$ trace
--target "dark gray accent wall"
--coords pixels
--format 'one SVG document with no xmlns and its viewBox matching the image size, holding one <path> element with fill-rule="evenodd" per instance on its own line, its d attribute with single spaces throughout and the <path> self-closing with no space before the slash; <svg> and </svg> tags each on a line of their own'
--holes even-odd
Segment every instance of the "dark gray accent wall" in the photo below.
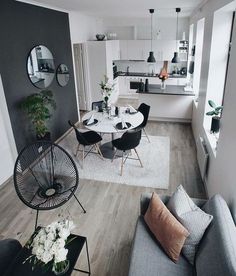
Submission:
<svg viewBox="0 0 236 276">
<path fill-rule="evenodd" d="M 57 107 L 49 124 L 52 140 L 56 140 L 69 128 L 67 122 L 70 118 L 73 122 L 78 120 L 74 80 L 73 71 L 72 56 L 70 35 L 68 14 L 61 12 L 11 0 L 1 0 L 0 5 L 0 73 L 2 77 L 3 85 L 14 135 L 18 151 L 27 144 L 35 140 L 35 134 L 33 133 L 27 118 L 23 111 L 18 107 L 23 98 L 41 90 L 33 86 L 28 77 L 26 67 L 27 58 L 30 51 L 35 45 L 45 45 L 52 53 L 54 57 L 55 67 L 62 63 L 68 66 L 70 73 L 70 80 L 67 86 L 63 87 L 59 86 L 55 77 L 52 83 L 48 88 L 53 91 Z"/>
</svg>

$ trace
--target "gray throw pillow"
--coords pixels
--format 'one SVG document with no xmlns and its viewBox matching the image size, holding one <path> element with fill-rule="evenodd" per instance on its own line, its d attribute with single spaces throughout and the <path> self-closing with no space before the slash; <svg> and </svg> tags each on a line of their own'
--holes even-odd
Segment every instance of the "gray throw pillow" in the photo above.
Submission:
<svg viewBox="0 0 236 276">
<path fill-rule="evenodd" d="M 184 189 L 182 185 L 179 185 L 167 204 L 168 208 L 172 213 L 191 234 L 188 236 L 182 249 L 183 254 L 192 265 L 194 264 L 195 256 L 198 248 L 198 244 L 199 244 L 207 228 L 211 222 L 214 217 L 210 215 L 201 210 L 192 200 L 188 195 Z"/>
</svg>

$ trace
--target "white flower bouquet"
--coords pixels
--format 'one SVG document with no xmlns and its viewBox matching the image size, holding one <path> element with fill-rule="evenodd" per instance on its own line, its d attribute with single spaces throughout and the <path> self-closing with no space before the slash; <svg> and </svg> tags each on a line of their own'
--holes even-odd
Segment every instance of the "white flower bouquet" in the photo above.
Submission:
<svg viewBox="0 0 236 276">
<path fill-rule="evenodd" d="M 105 74 L 104 76 L 104 81 L 100 81 L 102 82 L 98 85 L 100 85 L 103 98 L 104 104 L 105 102 L 105 107 L 109 106 L 108 105 L 108 101 L 110 96 L 111 95 L 114 88 L 114 84 L 108 81 L 110 80 L 108 78 Z"/>
<path fill-rule="evenodd" d="M 69 266 L 69 262 L 67 258 L 68 249 L 65 248 L 66 245 L 74 239 L 69 239 L 71 231 L 75 227 L 73 222 L 65 219 L 53 222 L 45 228 L 41 228 L 38 233 L 34 235 L 27 245 L 32 251 L 32 255 L 23 262 L 29 261 L 32 265 L 32 271 L 36 265 L 42 266 L 45 271 L 49 270 L 51 268 L 55 274 L 60 272 L 64 270 Z"/>
</svg>

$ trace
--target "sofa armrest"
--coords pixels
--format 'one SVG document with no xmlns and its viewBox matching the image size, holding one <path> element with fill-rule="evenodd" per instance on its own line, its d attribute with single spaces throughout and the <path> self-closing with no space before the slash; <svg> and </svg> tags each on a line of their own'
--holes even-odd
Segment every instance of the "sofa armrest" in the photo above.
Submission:
<svg viewBox="0 0 236 276">
<path fill-rule="evenodd" d="M 236 201 L 235 200 L 230 204 L 229 208 L 233 219 L 236 226 Z"/>
<path fill-rule="evenodd" d="M 140 213 L 141 215 L 145 215 L 146 212 L 149 205 L 150 200 L 152 195 L 152 193 L 144 193 L 141 195 L 140 204 Z M 208 200 L 203 199 L 199 199 L 193 198 L 192 199 L 197 206 L 201 208 L 206 202 Z M 169 201 L 170 197 L 171 196 L 165 195 L 160 195 L 160 198 L 163 202 L 165 204 Z M 235 210 L 236 212 L 236 209 Z M 236 217 L 235 218 L 236 220 Z"/>
<path fill-rule="evenodd" d="M 17 255 L 22 248 L 20 242 L 14 239 L 6 239 L 0 241 L 0 275 L 3 275 L 6 271 L 11 263 Z"/>
</svg>

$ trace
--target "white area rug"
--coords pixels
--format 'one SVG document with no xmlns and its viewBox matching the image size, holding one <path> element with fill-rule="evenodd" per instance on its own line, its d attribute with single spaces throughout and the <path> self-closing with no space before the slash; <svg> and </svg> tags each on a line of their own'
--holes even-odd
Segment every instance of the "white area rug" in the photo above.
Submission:
<svg viewBox="0 0 236 276">
<path fill-rule="evenodd" d="M 114 183 L 148 187 L 163 189 L 168 189 L 169 181 L 169 166 L 170 144 L 169 137 L 153 136 L 149 136 L 151 143 L 149 143 L 145 137 L 142 138 L 140 144 L 137 148 L 138 153 L 143 164 L 143 168 L 142 169 L 138 160 L 126 160 L 123 170 L 123 175 L 120 177 L 120 171 L 121 159 L 117 158 L 112 163 L 110 159 L 104 159 L 104 161 L 96 154 L 89 154 L 84 161 L 84 167 L 82 170 L 80 165 L 81 155 L 80 151 L 76 159 L 74 155 L 77 146 L 77 142 L 74 131 L 65 138 L 59 144 L 66 149 L 71 155 L 77 164 L 79 172 L 79 177 L 82 179 L 88 179 Z M 111 135 L 104 135 L 102 143 L 109 139 Z M 132 151 L 132 157 L 136 158 L 136 154 Z"/>
</svg>

